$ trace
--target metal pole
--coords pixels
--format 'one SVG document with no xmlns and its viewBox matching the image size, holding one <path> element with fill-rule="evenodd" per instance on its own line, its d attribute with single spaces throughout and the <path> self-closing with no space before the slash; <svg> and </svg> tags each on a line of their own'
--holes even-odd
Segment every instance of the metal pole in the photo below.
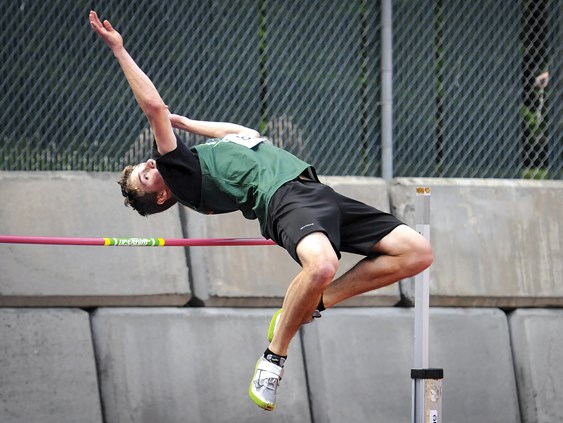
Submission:
<svg viewBox="0 0 563 423">
<path fill-rule="evenodd" d="M 382 177 L 386 180 L 393 179 L 393 75 L 392 42 L 392 0 L 381 0 L 381 143 L 382 153 L 381 157 L 382 169 Z"/>
<path fill-rule="evenodd" d="M 414 358 L 414 366 L 419 369 L 428 367 L 428 353 L 429 347 L 428 343 L 429 323 L 429 271 L 427 269 L 415 276 L 415 305 Z M 430 242 L 430 188 L 420 187 L 416 189 L 415 206 L 415 229 Z"/>
<path fill-rule="evenodd" d="M 414 367 L 411 371 L 411 376 L 413 380 L 412 423 L 440 423 L 442 414 L 441 407 L 443 369 L 428 369 L 429 361 L 429 287 L 430 281 L 429 268 L 415 276 L 415 315 L 414 338 Z M 430 242 L 430 187 L 418 187 L 416 191 L 415 204 L 415 218 L 416 230 Z"/>
</svg>

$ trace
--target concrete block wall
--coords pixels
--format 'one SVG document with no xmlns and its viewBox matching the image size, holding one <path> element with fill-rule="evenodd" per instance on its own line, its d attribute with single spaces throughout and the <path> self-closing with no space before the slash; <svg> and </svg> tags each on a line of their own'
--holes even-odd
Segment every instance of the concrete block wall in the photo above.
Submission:
<svg viewBox="0 0 563 423">
<path fill-rule="evenodd" d="M 542 181 L 506 180 L 397 178 L 390 185 L 390 194 L 394 214 L 401 217 L 409 224 L 414 224 L 413 201 L 416 186 L 428 186 L 432 187 L 431 208 L 431 239 L 436 258 L 431 270 L 431 284 L 432 305 L 448 306 L 541 307 L 561 307 L 563 303 L 563 212 L 562 181 Z M 412 284 L 402 284 L 405 294 L 412 298 Z"/>
<path fill-rule="evenodd" d="M 201 308 L 167 309 L 120 309 L 99 309 L 92 317 L 93 332 L 101 371 L 100 384 L 107 422 L 230 422 L 234 421 L 247 422 L 281 421 L 302 422 L 310 421 L 310 415 L 304 362 L 299 337 L 292 344 L 289 353 L 292 357 L 291 364 L 287 366 L 283 384 L 283 404 L 273 413 L 267 413 L 255 406 L 248 397 L 248 389 L 256 361 L 267 345 L 265 330 L 272 312 L 264 309 Z"/>
<path fill-rule="evenodd" d="M 182 248 L 118 248 L 58 246 L 26 246 L 1 244 L 0 306 L 36 306 L 71 307 L 184 305 L 191 297 L 185 253 Z M 178 207 L 156 218 L 145 218 L 125 208 L 116 182 L 118 174 L 73 172 L 0 172 L 0 195 L 6 200 L 0 208 L 0 233 L 4 235 L 87 237 L 160 237 L 181 238 L 183 234 Z"/>
<path fill-rule="evenodd" d="M 406 281 L 323 313 L 323 318 L 303 328 L 292 344 L 276 412 L 261 411 L 246 396 L 256 358 L 267 347 L 266 332 L 270 316 L 281 303 L 287 284 L 299 267 L 278 247 L 122 248 L 0 245 L 0 422 L 209 422 L 236 421 L 333 422 L 408 421 L 410 415 L 413 336 L 412 281 Z M 340 192 L 393 212 L 412 226 L 414 186 L 432 187 L 432 238 L 436 259 L 431 269 L 431 366 L 444 367 L 444 421 L 531 422 L 563 421 L 558 399 L 563 397 L 563 334 L 562 231 L 563 181 L 500 181 L 397 178 L 389 183 L 373 178 L 322 178 Z M 237 214 L 204 217 L 180 208 L 146 219 L 124 208 L 113 175 L 62 172 L 0 173 L 0 195 L 12 200 L 0 208 L 0 234 L 95 237 L 170 237 L 259 236 L 257 222 L 248 222 Z M 342 259 L 342 271 L 358 258 L 350 254 Z"/>
<path fill-rule="evenodd" d="M 413 360 L 414 314 L 412 308 L 350 308 L 330 310 L 320 321 L 303 328 L 304 354 L 315 359 L 307 362 L 309 384 L 317 390 L 310 401 L 315 422 L 384 422 L 410 422 L 411 382 L 409 378 Z M 434 308 L 430 316 L 430 367 L 444 368 L 443 394 L 443 421 L 468 422 L 519 422 L 519 411 L 506 314 L 497 309 L 470 309 Z"/>
<path fill-rule="evenodd" d="M 0 308 L 0 421 L 4 423 L 18 423 L 41 422 L 49 423 L 74 422 L 98 423 L 102 421 L 102 411 L 99 393 L 98 380 L 88 312 L 77 309 L 22 309 Z"/>
<path fill-rule="evenodd" d="M 517 380 L 518 380 L 519 396 L 522 406 L 522 422 L 556 422 L 563 421 L 563 408 L 560 401 L 563 396 L 563 370 L 560 363 L 563 363 L 563 309 L 519 309 L 510 315 L 510 327 Z"/>
</svg>

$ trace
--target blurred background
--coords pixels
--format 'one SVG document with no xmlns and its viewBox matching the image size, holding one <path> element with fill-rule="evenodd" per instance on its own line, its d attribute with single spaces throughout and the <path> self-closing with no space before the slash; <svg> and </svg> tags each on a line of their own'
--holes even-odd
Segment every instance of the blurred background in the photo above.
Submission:
<svg viewBox="0 0 563 423">
<path fill-rule="evenodd" d="M 558 0 L 446 0 L 394 1 L 392 19 L 382 21 L 381 2 L 362 0 L 249 0 L 85 1 L 2 1 L 0 8 L 0 170 L 68 170 L 113 171 L 148 157 L 151 144 L 148 123 L 138 108 L 115 59 L 88 27 L 87 13 L 95 8 L 102 18 L 108 18 L 124 37 L 125 45 L 143 70 L 152 78 L 171 111 L 197 119 L 232 121 L 258 129 L 274 142 L 315 165 L 322 175 L 561 179 L 563 158 L 561 69 L 562 65 L 562 3 Z M 387 89 L 392 89 L 392 114 L 382 114 L 382 60 L 384 55 L 392 55 L 393 64 Z M 392 154 L 382 156 L 381 126 L 392 125 Z M 381 41 L 382 24 L 392 29 L 392 45 Z M 187 144 L 203 141 L 184 135 Z M 382 176 L 382 165 L 393 170 Z"/>
</svg>

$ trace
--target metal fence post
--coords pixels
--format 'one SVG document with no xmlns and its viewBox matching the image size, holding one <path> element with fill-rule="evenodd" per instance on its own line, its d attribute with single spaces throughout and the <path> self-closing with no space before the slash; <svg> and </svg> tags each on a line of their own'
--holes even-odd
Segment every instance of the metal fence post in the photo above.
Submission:
<svg viewBox="0 0 563 423">
<path fill-rule="evenodd" d="M 392 42 L 392 0 L 382 0 L 381 3 L 381 131 L 382 155 L 381 160 L 382 176 L 385 180 L 389 180 L 393 178 L 393 66 L 392 51 L 393 47 Z"/>
</svg>

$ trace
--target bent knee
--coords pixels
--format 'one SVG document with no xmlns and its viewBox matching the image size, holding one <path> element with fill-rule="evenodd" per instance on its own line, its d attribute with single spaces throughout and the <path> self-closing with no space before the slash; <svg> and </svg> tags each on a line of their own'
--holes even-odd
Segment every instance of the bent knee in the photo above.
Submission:
<svg viewBox="0 0 563 423">
<path fill-rule="evenodd" d="M 411 276 L 418 274 L 428 268 L 433 262 L 434 258 L 432 248 L 428 240 L 421 235 L 412 239 L 406 249 L 404 254 L 405 262 L 405 271 Z"/>
<path fill-rule="evenodd" d="M 335 256 L 334 258 L 327 258 L 310 263 L 302 269 L 307 273 L 309 277 L 310 283 L 316 286 L 320 289 L 326 288 L 334 278 L 338 269 L 338 260 Z"/>
<path fill-rule="evenodd" d="M 332 245 L 326 235 L 321 232 L 313 232 L 302 239 L 297 246 L 297 253 L 300 259 L 303 271 L 307 273 L 311 283 L 317 284 L 322 287 L 326 287 L 333 279 L 338 269 L 338 258 Z"/>
<path fill-rule="evenodd" d="M 414 257 L 413 259 L 417 264 L 417 273 L 424 270 L 430 266 L 433 262 L 434 258 L 432 248 L 429 242 L 422 236 L 422 241 L 417 243 L 416 247 L 412 253 Z"/>
<path fill-rule="evenodd" d="M 400 258 L 401 262 L 398 265 L 404 277 L 409 277 L 421 272 L 430 266 L 433 261 L 433 254 L 431 245 L 425 237 L 413 229 L 405 225 L 401 225 L 394 230 L 377 244 L 375 250 L 382 254 Z"/>
</svg>

